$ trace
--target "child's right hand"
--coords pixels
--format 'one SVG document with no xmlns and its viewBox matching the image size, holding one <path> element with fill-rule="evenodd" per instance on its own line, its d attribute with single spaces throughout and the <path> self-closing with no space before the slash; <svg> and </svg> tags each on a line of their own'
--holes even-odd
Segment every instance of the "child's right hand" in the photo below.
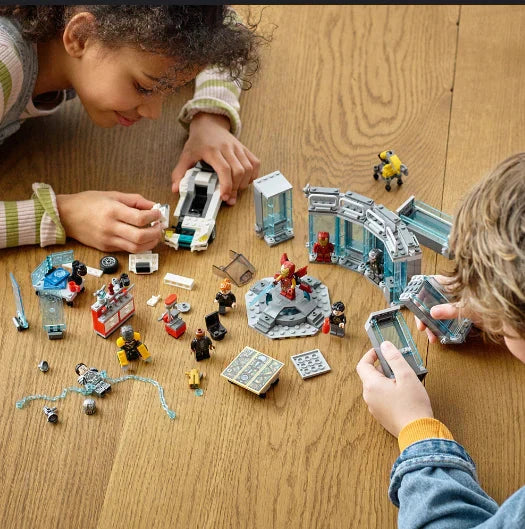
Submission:
<svg viewBox="0 0 525 529">
<path fill-rule="evenodd" d="M 396 437 L 404 427 L 411 422 L 420 418 L 433 417 L 431 403 L 425 388 L 400 352 L 391 342 L 386 341 L 381 344 L 381 351 L 394 373 L 395 379 L 388 378 L 383 373 L 380 365 L 374 365 L 378 358 L 374 349 L 370 349 L 362 358 L 356 368 L 357 372 L 363 383 L 363 398 L 368 406 L 370 412 L 386 430 Z"/>
<path fill-rule="evenodd" d="M 460 317 L 467 317 L 474 321 L 476 320 L 475 315 L 464 308 L 462 308 L 462 313 L 459 312 L 459 305 L 456 303 L 446 303 L 433 306 L 430 311 L 430 315 L 437 320 L 444 320 L 455 319 Z M 428 337 L 429 343 L 437 343 L 439 340 L 425 324 L 418 318 L 414 316 L 416 322 L 416 326 L 419 331 L 425 331 Z M 441 275 L 433 275 L 434 279 L 439 283 L 444 286 L 446 291 L 446 286 L 451 280 L 449 277 Z"/>
<path fill-rule="evenodd" d="M 138 253 L 150 250 L 155 247 L 162 237 L 162 230 L 159 223 L 150 227 L 151 223 L 160 219 L 161 213 L 158 209 L 152 210 L 154 203 L 137 194 L 122 193 L 114 191 L 88 191 L 80 193 L 67 195 L 57 195 L 57 204 L 61 221 L 67 236 L 73 238 L 86 245 L 91 246 L 105 252 L 124 251 L 131 253 Z"/>
</svg>

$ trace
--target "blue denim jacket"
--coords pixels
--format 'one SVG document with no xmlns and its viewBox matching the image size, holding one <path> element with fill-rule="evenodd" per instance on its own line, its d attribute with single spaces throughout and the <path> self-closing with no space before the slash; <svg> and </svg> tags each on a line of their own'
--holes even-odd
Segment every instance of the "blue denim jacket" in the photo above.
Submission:
<svg viewBox="0 0 525 529">
<path fill-rule="evenodd" d="M 418 528 L 437 529 L 461 529 L 465 528 L 488 529 L 525 529 L 525 487 L 521 488 L 511 496 L 500 506 L 482 490 L 478 483 L 475 465 L 465 449 L 455 441 L 440 439 L 427 439 L 408 446 L 401 454 L 392 468 L 389 495 L 391 501 L 399 508 L 398 521 L 398 529 L 414 529 Z"/>
</svg>

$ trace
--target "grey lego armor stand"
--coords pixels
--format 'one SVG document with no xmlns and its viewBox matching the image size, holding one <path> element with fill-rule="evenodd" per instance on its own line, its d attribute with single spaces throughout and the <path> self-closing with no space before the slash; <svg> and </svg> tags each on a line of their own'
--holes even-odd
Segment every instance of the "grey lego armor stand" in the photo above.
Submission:
<svg viewBox="0 0 525 529">
<path fill-rule="evenodd" d="M 467 318 L 446 320 L 437 320 L 431 317 L 430 311 L 433 306 L 450 302 L 444 293 L 441 285 L 433 276 L 415 275 L 411 280 L 400 296 L 400 302 L 424 323 L 440 341 L 443 344 L 458 344 L 464 342 L 472 326 L 472 322 Z"/>
<path fill-rule="evenodd" d="M 274 277 L 267 277 L 254 284 L 246 294 L 245 299 L 249 326 L 268 337 L 274 339 L 308 336 L 315 335 L 321 327 L 325 317 L 329 316 L 331 311 L 328 289 L 320 280 L 310 276 L 304 276 L 300 281 L 313 289 L 309 299 L 297 285 L 295 299 L 291 300 L 281 294 L 281 288 L 279 284 L 272 287 Z M 267 290 L 266 295 L 260 296 L 263 290 Z"/>
</svg>

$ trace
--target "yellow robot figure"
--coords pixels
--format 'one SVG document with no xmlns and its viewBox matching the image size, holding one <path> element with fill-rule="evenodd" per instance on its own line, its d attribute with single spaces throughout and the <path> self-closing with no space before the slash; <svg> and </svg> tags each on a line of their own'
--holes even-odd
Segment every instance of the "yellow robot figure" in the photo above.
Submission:
<svg viewBox="0 0 525 529">
<path fill-rule="evenodd" d="M 116 344 L 120 349 L 117 353 L 120 365 L 123 370 L 127 370 L 129 367 L 129 361 L 135 360 L 140 357 L 147 362 L 151 362 L 151 356 L 146 346 L 140 340 L 140 333 L 134 331 L 131 325 L 124 325 L 121 330 L 121 336 L 116 340 Z"/>
<path fill-rule="evenodd" d="M 374 179 L 378 180 L 380 175 L 385 181 L 385 188 L 387 191 L 391 191 L 390 181 L 396 177 L 398 186 L 403 184 L 402 175 L 408 176 L 408 168 L 404 165 L 396 154 L 391 150 L 386 150 L 377 155 L 381 161 L 378 165 L 374 166 Z"/>
</svg>

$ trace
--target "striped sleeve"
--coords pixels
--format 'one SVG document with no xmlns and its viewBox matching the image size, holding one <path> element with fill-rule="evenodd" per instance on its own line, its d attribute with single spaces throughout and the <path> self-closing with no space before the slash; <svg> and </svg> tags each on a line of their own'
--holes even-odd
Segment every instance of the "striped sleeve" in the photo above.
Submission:
<svg viewBox="0 0 525 529">
<path fill-rule="evenodd" d="M 207 69 L 198 75 L 195 81 L 195 88 L 194 97 L 185 104 L 181 110 L 178 119 L 184 125 L 188 126 L 193 116 L 200 112 L 218 114 L 228 117 L 230 121 L 232 134 L 239 138 L 241 129 L 240 110 L 239 98 L 241 90 L 238 84 L 228 78 L 228 74 L 220 72 L 215 69 Z"/>
<path fill-rule="evenodd" d="M 60 222 L 55 194 L 50 185 L 35 182 L 32 186 L 34 192 L 31 199 L 23 201 L 8 201 L 0 202 L 0 248 L 13 247 L 32 244 L 38 244 L 42 247 L 55 244 L 64 244 L 66 239 L 65 231 Z"/>
<path fill-rule="evenodd" d="M 217 69 L 212 67 L 205 70 L 196 76 L 195 83 L 195 89 L 193 98 L 186 103 L 181 110 L 178 117 L 180 123 L 187 128 L 193 116 L 201 112 L 224 115 L 229 118 L 230 122 L 231 131 L 234 136 L 239 137 L 241 131 L 240 106 L 239 99 L 241 92 L 240 83 L 231 79 L 227 72 L 222 72 Z M 226 19 L 235 24 L 242 23 L 240 16 L 231 7 L 229 8 L 230 16 Z"/>
<path fill-rule="evenodd" d="M 5 116 L 18 99 L 22 88 L 23 78 L 23 69 L 21 60 L 17 50 L 6 34 L 0 32 L 0 123 Z"/>
</svg>

